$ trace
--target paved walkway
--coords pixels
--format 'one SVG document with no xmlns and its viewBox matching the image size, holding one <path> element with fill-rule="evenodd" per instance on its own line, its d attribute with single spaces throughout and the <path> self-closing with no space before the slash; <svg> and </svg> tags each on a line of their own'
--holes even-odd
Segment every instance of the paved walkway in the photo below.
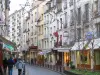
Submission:
<svg viewBox="0 0 100 75">
<path fill-rule="evenodd" d="M 37 67 L 28 65 L 26 65 L 26 75 L 62 75 L 58 73 L 47 69 Z M 18 75 L 18 72 L 16 68 L 14 68 L 13 71 L 13 75 Z"/>
</svg>

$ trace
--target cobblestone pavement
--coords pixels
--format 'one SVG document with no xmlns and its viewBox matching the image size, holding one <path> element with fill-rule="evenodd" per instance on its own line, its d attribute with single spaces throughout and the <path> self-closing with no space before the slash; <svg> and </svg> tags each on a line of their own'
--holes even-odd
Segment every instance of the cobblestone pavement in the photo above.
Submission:
<svg viewBox="0 0 100 75">
<path fill-rule="evenodd" d="M 58 73 L 47 69 L 41 68 L 34 66 L 26 65 L 26 75 L 62 75 Z M 13 71 L 13 75 L 18 75 L 18 72 L 16 68 L 14 68 Z"/>
</svg>

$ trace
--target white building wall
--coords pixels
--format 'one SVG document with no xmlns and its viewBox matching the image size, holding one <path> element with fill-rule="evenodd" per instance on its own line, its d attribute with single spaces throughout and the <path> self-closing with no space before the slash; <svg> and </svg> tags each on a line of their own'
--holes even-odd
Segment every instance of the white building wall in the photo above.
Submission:
<svg viewBox="0 0 100 75">
<path fill-rule="evenodd" d="M 18 10 L 17 10 L 9 16 L 9 24 L 10 26 L 8 27 L 12 28 L 10 30 L 10 35 L 11 41 L 15 42 L 18 47 L 19 52 L 22 48 L 21 49 L 23 42 L 23 37 L 22 39 L 23 35 L 23 26 L 24 14 L 23 16 L 24 10 L 22 9 Z"/>
</svg>

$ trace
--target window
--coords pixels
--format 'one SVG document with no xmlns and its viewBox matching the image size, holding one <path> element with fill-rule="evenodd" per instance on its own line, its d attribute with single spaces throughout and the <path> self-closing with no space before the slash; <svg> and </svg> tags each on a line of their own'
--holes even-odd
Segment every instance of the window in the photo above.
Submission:
<svg viewBox="0 0 100 75">
<path fill-rule="evenodd" d="M 47 25 L 49 22 L 49 15 L 47 15 Z"/>
<path fill-rule="evenodd" d="M 50 41 L 51 45 L 52 48 L 52 41 Z"/>
<path fill-rule="evenodd" d="M 81 39 L 81 28 L 78 28 L 77 30 L 77 34 L 78 40 Z"/>
<path fill-rule="evenodd" d="M 31 41 L 33 45 L 33 38 L 31 38 Z"/>
<path fill-rule="evenodd" d="M 32 19 L 31 22 L 32 24 L 33 22 L 33 14 L 31 14 Z"/>
<path fill-rule="evenodd" d="M 45 49 L 46 47 L 46 40 L 45 42 Z"/>
<path fill-rule="evenodd" d="M 42 26 L 42 35 L 43 33 L 43 24 Z"/>
<path fill-rule="evenodd" d="M 85 8 L 86 18 L 86 22 L 90 21 L 89 20 L 89 4 L 85 4 Z"/>
<path fill-rule="evenodd" d="M 56 30 L 54 25 L 54 27 L 54 33 Z"/>
<path fill-rule="evenodd" d="M 60 18 L 61 27 L 60 27 L 62 30 L 62 18 Z"/>
<path fill-rule="evenodd" d="M 65 13 L 65 24 L 67 24 L 67 13 Z"/>
<path fill-rule="evenodd" d="M 98 0 L 98 12 L 100 15 L 100 0 Z"/>
<path fill-rule="evenodd" d="M 97 37 L 100 37 L 100 24 L 98 24 L 96 25 L 97 33 Z"/>
<path fill-rule="evenodd" d="M 43 13 L 42 15 L 41 18 L 42 16 L 41 20 L 43 20 Z"/>
<path fill-rule="evenodd" d="M 70 3 L 69 3 L 71 7 L 73 4 L 73 0 L 70 0 Z"/>
<path fill-rule="evenodd" d="M 67 7 L 67 0 L 64 0 L 64 9 L 68 8 Z"/>
<path fill-rule="evenodd" d="M 35 12 L 35 23 L 37 20 L 37 12 Z"/>
<path fill-rule="evenodd" d="M 46 34 L 46 27 L 45 29 L 45 36 Z"/>
<path fill-rule="evenodd" d="M 57 20 L 57 30 L 59 30 L 59 20 Z"/>
<path fill-rule="evenodd" d="M 56 1 L 57 5 L 57 12 L 63 11 L 62 10 L 62 0 L 58 0 Z"/>
<path fill-rule="evenodd" d="M 81 24 L 81 8 L 78 8 L 78 24 Z"/>
<path fill-rule="evenodd" d="M 69 11 L 71 12 L 70 23 L 71 26 L 74 25 L 74 17 L 73 10 Z"/>
<path fill-rule="evenodd" d="M 65 17 L 64 28 L 67 28 L 67 13 L 65 13 Z"/>
<path fill-rule="evenodd" d="M 46 21 L 46 16 L 44 16 L 44 19 L 46 25 L 47 19 Z"/>
<path fill-rule="evenodd" d="M 52 33 L 52 26 L 51 28 L 51 35 Z"/>
</svg>

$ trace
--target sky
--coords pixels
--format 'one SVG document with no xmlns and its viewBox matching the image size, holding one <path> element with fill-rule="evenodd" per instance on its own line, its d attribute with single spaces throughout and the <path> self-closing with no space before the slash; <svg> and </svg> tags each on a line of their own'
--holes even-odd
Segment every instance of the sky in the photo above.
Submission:
<svg viewBox="0 0 100 75">
<path fill-rule="evenodd" d="M 20 9 L 21 8 L 20 4 L 25 4 L 26 0 L 9 0 L 11 1 L 10 6 L 10 14 L 14 12 L 16 10 Z M 28 0 L 30 1 L 32 0 Z"/>
</svg>

